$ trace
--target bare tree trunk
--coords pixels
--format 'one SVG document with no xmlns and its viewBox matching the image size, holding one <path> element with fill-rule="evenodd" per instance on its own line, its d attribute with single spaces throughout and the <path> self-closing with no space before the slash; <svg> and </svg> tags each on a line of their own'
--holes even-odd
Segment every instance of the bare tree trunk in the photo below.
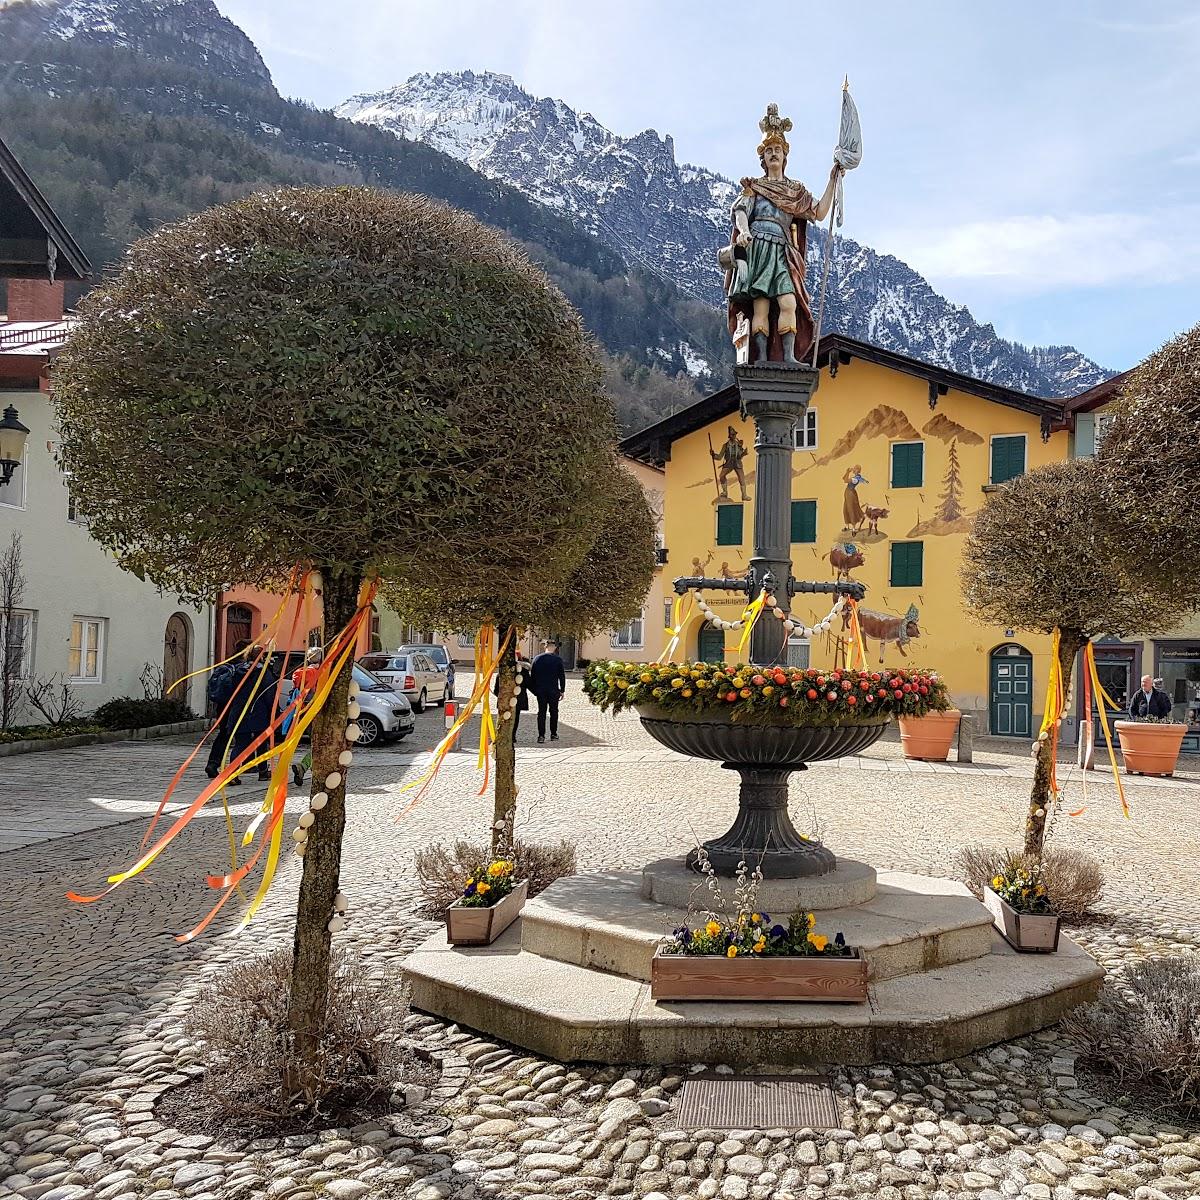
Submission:
<svg viewBox="0 0 1200 1200">
<path fill-rule="evenodd" d="M 297 907 L 288 1020 L 298 1057 L 295 1077 L 287 1082 L 290 1090 L 304 1092 L 310 1099 L 319 1094 L 317 1054 L 327 1011 L 332 936 L 328 928 L 339 889 L 341 851 L 346 819 L 345 798 L 347 769 L 338 764 L 338 757 L 349 745 L 345 737 L 349 691 L 353 661 L 353 653 L 335 680 L 327 700 L 311 726 L 312 776 L 311 793 L 327 792 L 328 800 L 309 829 Z M 341 572 L 322 567 L 324 628 L 327 641 L 355 615 L 362 571 L 352 570 Z M 342 777 L 337 787 L 326 787 L 326 778 L 334 772 Z"/>
<path fill-rule="evenodd" d="M 1034 776 L 1025 830 L 1024 851 L 1038 858 L 1042 855 L 1052 796 L 1050 787 L 1051 771 L 1057 752 L 1057 729 L 1052 728 L 1044 741 L 1039 743 Z M 1085 641 L 1084 635 L 1074 630 L 1060 630 L 1060 638 L 1058 656 L 1062 680 L 1068 703 L 1071 690 L 1073 668 L 1077 652 Z"/>
<path fill-rule="evenodd" d="M 495 752 L 494 810 L 492 832 L 492 853 L 498 855 L 514 842 L 514 824 L 516 801 L 514 720 L 515 710 L 510 707 L 510 702 L 516 691 L 516 630 L 498 664 L 497 728 Z M 498 636 L 502 642 L 509 627 L 508 623 L 497 621 Z M 507 720 L 503 719 L 506 713 L 514 714 Z"/>
<path fill-rule="evenodd" d="M 14 631 L 15 613 L 22 600 L 26 581 L 23 571 L 21 536 L 13 532 L 8 548 L 0 556 L 0 729 L 8 729 L 16 710 L 17 702 L 22 690 L 21 669 L 26 655 L 24 638 L 18 643 Z"/>
</svg>

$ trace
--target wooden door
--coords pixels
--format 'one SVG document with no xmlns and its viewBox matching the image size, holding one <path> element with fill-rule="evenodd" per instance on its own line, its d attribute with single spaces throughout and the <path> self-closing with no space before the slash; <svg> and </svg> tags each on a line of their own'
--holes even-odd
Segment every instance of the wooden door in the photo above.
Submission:
<svg viewBox="0 0 1200 1200">
<path fill-rule="evenodd" d="M 990 674 L 989 720 L 990 732 L 995 736 L 1031 737 L 1032 715 L 1032 656 L 1023 646 L 1007 645 L 998 648 L 991 653 Z"/>
<path fill-rule="evenodd" d="M 169 619 L 166 625 L 164 642 L 163 679 L 164 696 L 187 703 L 187 685 L 171 690 L 173 685 L 190 673 L 191 627 L 188 619 L 183 613 L 175 613 Z"/>
<path fill-rule="evenodd" d="M 697 655 L 698 660 L 702 662 L 724 663 L 724 632 L 706 624 L 700 631 L 698 640 Z"/>
<path fill-rule="evenodd" d="M 226 608 L 225 623 L 224 652 L 222 658 L 228 658 L 234 654 L 237 643 L 242 640 L 251 641 L 254 635 L 253 627 L 254 619 L 253 610 L 248 606 L 234 604 Z"/>
</svg>

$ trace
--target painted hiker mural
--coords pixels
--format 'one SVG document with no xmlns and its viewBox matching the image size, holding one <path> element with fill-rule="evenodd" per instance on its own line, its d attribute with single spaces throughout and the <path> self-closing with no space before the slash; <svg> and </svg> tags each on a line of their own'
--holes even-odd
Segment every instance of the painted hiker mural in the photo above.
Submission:
<svg viewBox="0 0 1200 1200">
<path fill-rule="evenodd" d="M 727 429 L 727 438 L 719 451 L 713 448 L 711 434 L 709 440 L 709 452 L 714 464 L 714 471 L 718 501 L 730 499 L 728 489 L 728 479 L 730 474 L 734 474 L 740 487 L 741 501 L 748 501 L 749 497 L 747 491 L 743 464 L 748 452 L 746 447 L 734 426 L 730 425 Z"/>
<path fill-rule="evenodd" d="M 909 641 L 921 637 L 918 622 L 919 613 L 916 605 L 910 605 L 903 617 L 859 607 L 858 612 L 859 621 L 865 649 L 869 650 L 870 638 L 879 642 L 879 663 L 883 663 L 887 643 L 894 643 L 902 656 L 907 657 L 905 647 Z M 848 633 L 850 626 L 850 612 L 848 608 L 843 611 L 843 630 Z"/>
</svg>

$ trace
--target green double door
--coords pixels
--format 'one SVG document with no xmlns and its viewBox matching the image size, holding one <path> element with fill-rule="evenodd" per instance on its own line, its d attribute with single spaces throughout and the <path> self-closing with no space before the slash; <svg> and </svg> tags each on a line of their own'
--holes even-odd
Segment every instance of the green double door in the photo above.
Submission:
<svg viewBox="0 0 1200 1200">
<path fill-rule="evenodd" d="M 1006 645 L 993 650 L 990 661 L 989 716 L 990 733 L 997 736 L 1026 737 L 1031 736 L 1033 679 L 1032 656 L 1022 646 Z"/>
<path fill-rule="evenodd" d="M 698 661 L 704 662 L 719 663 L 724 662 L 724 631 L 705 625 L 700 631 L 698 641 L 697 655 Z"/>
</svg>

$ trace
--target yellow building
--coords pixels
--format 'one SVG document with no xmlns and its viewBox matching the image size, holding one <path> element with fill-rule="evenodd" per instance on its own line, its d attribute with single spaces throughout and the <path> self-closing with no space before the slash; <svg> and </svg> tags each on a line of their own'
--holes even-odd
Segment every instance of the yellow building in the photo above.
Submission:
<svg viewBox="0 0 1200 1200">
<path fill-rule="evenodd" d="M 839 335 L 821 339 L 820 381 L 803 426 L 794 431 L 791 527 L 793 568 L 797 578 L 832 581 L 839 570 L 867 586 L 863 621 L 870 663 L 919 664 L 944 675 L 957 705 L 994 734 L 1026 737 L 1037 731 L 1047 672 L 1049 638 L 979 624 L 963 611 L 958 570 L 963 540 L 988 493 L 1018 473 L 1069 456 L 1069 418 L 1062 401 L 1044 399 L 922 363 Z M 665 575 L 743 576 L 753 555 L 754 423 L 739 416 L 739 391 L 730 386 L 624 440 L 621 450 L 665 471 L 665 544 L 670 564 Z M 718 631 L 696 619 L 676 655 L 711 659 L 736 655 L 739 633 Z M 780 638 L 780 660 L 800 665 L 833 665 L 841 627 L 813 641 Z M 829 611 L 830 597 L 796 596 L 791 611 L 810 626 Z M 738 617 L 745 599 L 713 590 L 704 597 L 718 616 Z"/>
</svg>

